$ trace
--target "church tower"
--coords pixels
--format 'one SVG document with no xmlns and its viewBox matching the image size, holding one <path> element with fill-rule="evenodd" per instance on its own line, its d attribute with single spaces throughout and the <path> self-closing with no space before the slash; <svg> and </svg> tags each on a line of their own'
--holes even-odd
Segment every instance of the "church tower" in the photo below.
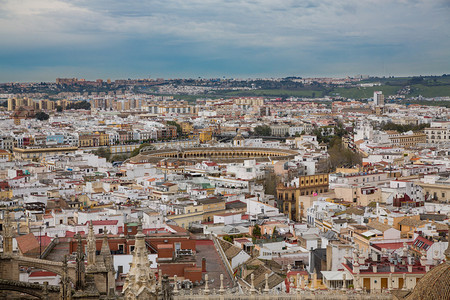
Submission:
<svg viewBox="0 0 450 300">
<path fill-rule="evenodd" d="M 244 142 L 245 140 L 242 135 L 239 129 L 238 132 L 234 139 L 233 140 L 233 146 L 236 147 L 244 147 Z"/>
</svg>

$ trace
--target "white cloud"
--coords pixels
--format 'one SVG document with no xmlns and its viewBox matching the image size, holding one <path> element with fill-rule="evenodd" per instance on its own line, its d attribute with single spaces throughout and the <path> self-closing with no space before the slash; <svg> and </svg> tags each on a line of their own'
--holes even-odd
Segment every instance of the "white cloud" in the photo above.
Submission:
<svg viewBox="0 0 450 300">
<path fill-rule="evenodd" d="M 409 58 L 431 54 L 436 55 L 435 59 L 450 61 L 449 52 L 435 50 L 450 48 L 450 5 L 449 0 L 237 0 L 63 0 L 0 0 L 0 38 L 2 46 L 0 53 L 20 49 L 41 49 L 52 48 L 63 49 L 73 47 L 91 49 L 96 48 L 112 51 L 127 43 L 132 49 L 134 41 L 147 42 L 150 52 L 157 42 L 164 42 L 159 47 L 175 47 L 187 44 L 197 49 L 201 54 L 207 53 L 217 58 L 230 57 L 223 49 L 249 49 L 262 59 L 269 59 L 273 56 L 284 55 L 294 61 L 301 59 L 319 62 L 336 53 L 335 66 L 341 68 L 345 65 L 350 49 L 360 49 L 358 56 L 382 56 L 384 46 L 387 50 L 383 53 L 401 53 L 404 48 Z M 322 58 L 317 52 L 325 53 Z"/>
<path fill-rule="evenodd" d="M 448 25 L 448 10 L 433 5 L 431 1 L 389 1 L 385 0 L 367 1 L 346 0 L 338 1 L 327 0 L 317 1 L 256 0 L 252 1 L 179 0 L 171 1 L 113 1 L 9 0 L 2 3 L 4 13 L 0 20 L 0 37 L 6 42 L 26 44 L 28 39 L 35 43 L 39 41 L 60 44 L 99 41 L 115 38 L 125 38 L 129 35 L 145 38 L 150 38 L 155 35 L 169 35 L 175 38 L 184 38 L 202 42 L 211 42 L 253 47 L 288 47 L 312 45 L 316 42 L 325 42 L 329 39 L 342 38 L 356 38 L 377 40 L 382 43 L 400 42 L 429 36 L 428 28 L 432 26 L 439 30 L 450 30 L 443 27 Z"/>
</svg>

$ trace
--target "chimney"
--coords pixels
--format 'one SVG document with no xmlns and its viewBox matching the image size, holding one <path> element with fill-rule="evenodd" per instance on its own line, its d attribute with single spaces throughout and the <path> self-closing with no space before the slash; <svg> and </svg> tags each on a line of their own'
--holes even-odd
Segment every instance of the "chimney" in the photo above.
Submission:
<svg viewBox="0 0 450 300">
<path fill-rule="evenodd" d="M 202 261 L 202 272 L 206 272 L 206 260 L 203 256 Z"/>
</svg>

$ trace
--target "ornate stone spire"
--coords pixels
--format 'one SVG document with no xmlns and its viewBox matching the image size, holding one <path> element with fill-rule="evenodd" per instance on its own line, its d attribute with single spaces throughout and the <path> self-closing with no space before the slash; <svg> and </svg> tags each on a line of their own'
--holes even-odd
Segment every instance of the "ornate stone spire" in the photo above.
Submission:
<svg viewBox="0 0 450 300">
<path fill-rule="evenodd" d="M 92 221 L 90 221 L 88 234 L 87 239 L 87 260 L 88 266 L 92 266 L 95 265 L 96 255 L 96 240 L 94 232 L 93 227 Z"/>
<path fill-rule="evenodd" d="M 85 263 L 84 259 L 85 255 L 83 249 L 82 241 L 81 236 L 79 233 L 77 237 L 78 241 L 77 247 L 76 264 L 76 281 L 75 286 L 76 290 L 83 290 L 85 285 Z"/>
<path fill-rule="evenodd" d="M 115 285 L 115 278 L 114 280 L 115 271 L 114 266 L 113 259 L 109 245 L 107 231 L 106 227 L 104 227 L 104 231 L 103 240 L 102 246 L 100 254 L 102 259 L 103 259 L 103 264 L 104 270 L 108 273 L 106 274 L 107 278 L 107 292 L 108 296 L 110 296 L 114 295 Z"/>
<path fill-rule="evenodd" d="M 13 239 L 12 228 L 9 211 L 4 211 L 3 218 L 4 219 L 3 226 L 3 233 L 2 231 L 3 239 L 3 253 L 4 255 L 8 255 L 12 254 L 13 250 Z"/>
<path fill-rule="evenodd" d="M 123 292 L 125 296 L 125 299 L 156 299 L 157 296 L 156 291 L 156 285 L 155 278 L 150 267 L 150 263 L 148 259 L 148 254 L 145 242 L 145 236 L 142 231 L 142 223 L 140 218 L 139 220 L 138 227 L 138 231 L 135 237 L 135 248 L 133 252 L 132 262 L 130 264 L 130 269 L 123 288 Z"/>
<path fill-rule="evenodd" d="M 105 257 L 110 256 L 111 256 L 111 251 L 109 245 L 107 233 L 107 231 L 106 227 L 104 227 L 103 236 L 103 241 L 102 245 L 101 252 L 100 254 Z"/>
</svg>

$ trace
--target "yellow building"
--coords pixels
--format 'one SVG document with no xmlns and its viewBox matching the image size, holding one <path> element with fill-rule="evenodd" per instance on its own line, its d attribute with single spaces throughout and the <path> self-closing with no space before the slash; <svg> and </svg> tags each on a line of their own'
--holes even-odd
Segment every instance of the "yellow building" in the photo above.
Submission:
<svg viewBox="0 0 450 300">
<path fill-rule="evenodd" d="M 83 133 L 79 135 L 79 144 L 78 142 L 79 147 L 94 147 L 101 146 L 100 144 L 101 134 L 97 132 L 96 133 L 92 133 L 88 132 L 89 133 Z M 108 135 L 104 135 L 102 136 L 103 140 L 103 143 L 107 143 L 104 145 L 107 145 L 109 141 L 109 137 Z M 105 140 L 107 139 L 108 141 Z"/>
<path fill-rule="evenodd" d="M 64 99 L 62 100 L 57 100 L 56 103 L 57 106 L 61 106 L 64 110 L 70 102 L 68 100 Z"/>
<path fill-rule="evenodd" d="M 314 196 L 328 192 L 328 178 L 329 174 L 317 174 L 315 175 L 310 175 L 300 176 L 297 184 L 293 186 L 288 186 L 282 183 L 277 186 L 277 192 L 278 200 L 282 202 L 281 207 L 283 212 L 288 215 L 289 218 L 296 221 L 303 217 L 303 211 L 307 208 L 303 202 L 299 201 L 299 197 L 304 196 Z"/>
<path fill-rule="evenodd" d="M 372 202 L 381 202 L 382 200 L 381 189 L 373 187 L 354 187 L 351 186 L 347 187 L 337 187 L 334 189 L 336 198 L 340 198 L 347 202 L 352 202 L 358 205 L 363 206 L 368 206 Z"/>
<path fill-rule="evenodd" d="M 433 200 L 437 201 L 446 202 L 447 203 L 450 198 L 450 184 L 445 180 L 441 180 L 437 179 L 439 180 L 428 180 L 425 182 L 420 181 L 416 183 L 421 186 L 425 195 L 425 199 L 428 200 Z"/>
<path fill-rule="evenodd" d="M 12 161 L 12 157 L 13 158 L 11 153 L 6 150 L 2 149 L 0 149 L 0 162 L 3 161 Z"/>
<path fill-rule="evenodd" d="M 212 131 L 209 129 L 205 129 L 200 132 L 199 137 L 201 143 L 204 143 L 212 140 Z"/>
<path fill-rule="evenodd" d="M 427 136 L 425 133 L 421 132 L 416 132 L 410 135 L 408 134 L 401 134 L 397 132 L 393 131 L 388 131 L 389 138 L 393 146 L 398 146 L 406 148 L 416 147 L 418 143 L 426 143 Z"/>
<path fill-rule="evenodd" d="M 185 121 L 183 122 L 180 123 L 180 124 L 182 131 L 183 134 L 186 135 L 190 134 L 193 130 L 194 130 L 193 125 L 191 122 Z"/>
<path fill-rule="evenodd" d="M 109 135 L 104 132 L 95 132 L 95 135 L 98 136 L 99 144 L 99 146 L 108 146 L 109 144 Z"/>
<path fill-rule="evenodd" d="M 13 196 L 13 191 L 10 189 L 6 189 L 4 190 L 0 190 L 0 200 L 9 199 L 11 199 Z"/>
<path fill-rule="evenodd" d="M 60 155 L 69 154 L 73 153 L 78 150 L 78 147 L 56 147 L 42 148 L 35 147 L 31 148 L 25 148 L 27 149 L 19 148 L 13 148 L 14 159 L 25 160 L 39 160 L 44 159 L 48 156 Z"/>
<path fill-rule="evenodd" d="M 414 216 L 406 217 L 402 217 L 399 221 L 394 224 L 395 228 L 401 231 L 401 236 L 404 237 L 409 238 L 413 238 L 414 234 L 417 230 L 419 228 L 424 226 L 424 225 L 428 222 L 420 219 L 420 215 L 416 215 Z"/>
<path fill-rule="evenodd" d="M 44 100 L 39 100 L 38 105 L 38 109 L 41 110 L 54 110 L 56 105 L 54 101 L 51 101 L 47 99 L 42 99 Z"/>
<path fill-rule="evenodd" d="M 184 207 L 184 213 L 168 215 L 167 218 L 177 223 L 178 226 L 185 228 L 189 228 L 191 225 L 196 223 L 199 224 L 203 221 L 203 205 L 198 205 L 190 204 L 185 206 Z"/>
<path fill-rule="evenodd" d="M 8 99 L 8 111 L 13 111 L 20 107 L 24 107 L 25 106 L 29 107 L 36 108 L 35 105 L 34 101 L 32 99 L 24 97 L 25 98 L 12 98 Z"/>
<path fill-rule="evenodd" d="M 214 215 L 224 213 L 226 209 L 226 207 L 225 200 L 220 198 L 214 197 L 198 200 L 198 203 L 202 205 L 203 207 L 203 221 L 208 222 L 209 222 L 213 221 L 214 217 Z"/>
</svg>

